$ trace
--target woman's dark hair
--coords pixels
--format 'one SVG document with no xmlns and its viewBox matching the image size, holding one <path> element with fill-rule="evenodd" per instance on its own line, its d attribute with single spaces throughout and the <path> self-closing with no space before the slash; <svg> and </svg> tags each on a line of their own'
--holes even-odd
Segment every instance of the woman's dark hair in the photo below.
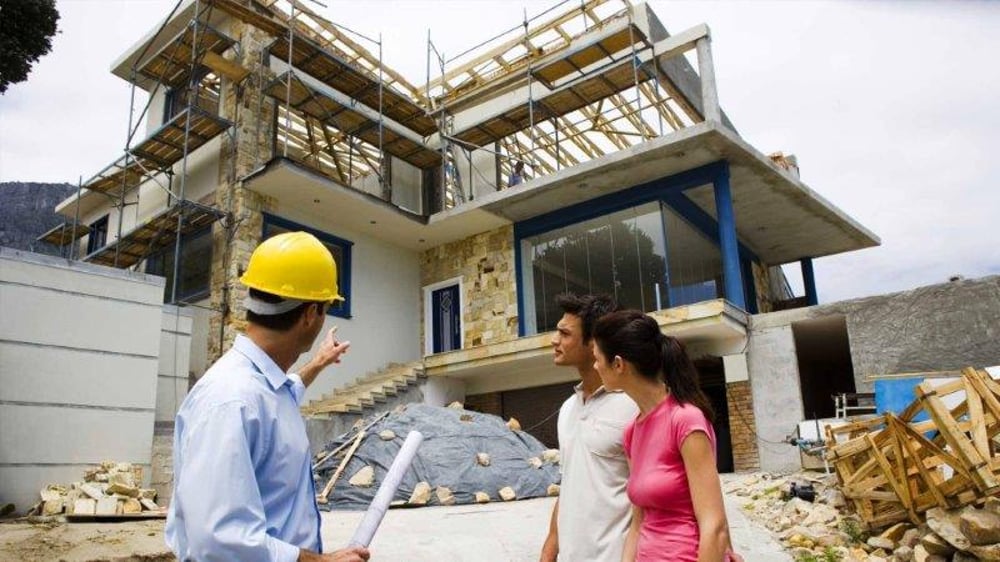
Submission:
<svg viewBox="0 0 1000 562">
<path fill-rule="evenodd" d="M 248 321 L 273 331 L 282 332 L 288 331 L 291 327 L 295 325 L 310 305 L 315 304 L 321 305 L 321 303 L 306 302 L 289 311 L 275 315 L 260 315 L 248 310 L 245 315 Z M 249 291 L 251 296 L 256 299 L 271 303 L 277 303 L 283 300 L 280 296 L 250 288 Z"/>
<path fill-rule="evenodd" d="M 707 397 L 699 387 L 697 371 L 683 344 L 675 338 L 662 334 L 656 320 L 638 310 L 622 310 L 602 316 L 594 327 L 593 337 L 602 353 L 608 359 L 619 356 L 633 364 L 640 375 L 647 379 L 664 383 L 677 402 L 682 404 L 689 403 L 699 408 L 710 421 L 714 421 L 714 413 Z"/>
</svg>

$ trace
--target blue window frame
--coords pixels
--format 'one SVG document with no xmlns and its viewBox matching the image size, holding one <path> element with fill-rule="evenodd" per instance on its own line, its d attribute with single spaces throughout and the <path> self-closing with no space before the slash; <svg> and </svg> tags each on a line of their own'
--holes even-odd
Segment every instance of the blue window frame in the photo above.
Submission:
<svg viewBox="0 0 1000 562">
<path fill-rule="evenodd" d="M 89 225 L 89 234 L 87 244 L 87 253 L 88 255 L 102 248 L 106 245 L 109 221 L 109 215 L 105 215 Z"/>
<path fill-rule="evenodd" d="M 675 263 L 665 254 L 667 267 L 661 288 L 644 278 L 646 285 L 664 291 L 654 293 L 663 308 L 726 296 L 723 277 L 725 258 L 720 256 L 719 223 L 684 194 L 686 190 L 706 185 L 710 186 L 722 176 L 728 182 L 728 163 L 720 161 L 571 206 L 515 224 L 515 260 L 519 313 L 519 331 L 521 336 L 545 330 L 552 320 L 543 308 L 548 299 L 538 297 L 538 272 L 533 270 L 533 262 L 538 256 L 525 253 L 536 253 L 540 243 L 550 242 L 546 239 L 560 234 L 559 230 L 586 229 L 593 227 L 587 223 L 600 222 L 601 218 L 643 207 L 658 200 L 664 221 L 663 243 L 669 252 L 677 249 L 669 246 L 680 239 L 683 247 L 695 242 L 713 254 L 712 259 L 722 260 L 712 267 L 703 265 L 693 271 L 676 270 L 675 266 L 687 267 L 689 263 Z M 753 252 L 737 240 L 736 272 L 742 282 L 737 286 L 750 301 L 747 305 L 751 313 L 757 309 L 750 262 L 760 262 Z M 561 275 L 566 290 L 574 290 L 573 278 L 582 286 L 584 277 L 592 285 L 592 268 L 587 275 Z M 626 303 L 630 306 L 651 311 L 646 294 L 641 305 Z M 652 230 L 647 230 L 656 248 L 660 243 Z M 566 247 L 571 241 L 558 240 L 554 245 Z M 551 264 L 543 264 L 543 274 L 552 271 Z M 613 292 L 604 286 L 598 286 L 595 292 Z M 677 236 L 679 228 L 684 230 L 684 236 Z M 673 225 L 675 233 L 667 233 Z M 646 268 L 644 277 L 650 273 Z"/>
<path fill-rule="evenodd" d="M 343 318 L 352 318 L 351 303 L 351 259 L 353 242 L 268 213 L 264 213 L 262 240 L 281 233 L 296 231 L 301 231 L 309 233 L 315 236 L 329 249 L 337 265 L 339 292 L 346 300 L 335 302 L 327 312 L 331 315 Z"/>
</svg>

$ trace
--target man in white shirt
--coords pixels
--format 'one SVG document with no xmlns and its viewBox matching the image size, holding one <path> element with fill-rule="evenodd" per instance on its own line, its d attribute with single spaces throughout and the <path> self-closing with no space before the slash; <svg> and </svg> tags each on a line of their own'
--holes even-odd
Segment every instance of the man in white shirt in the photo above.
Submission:
<svg viewBox="0 0 1000 562">
<path fill-rule="evenodd" d="M 598 318 L 617 308 L 609 296 L 578 296 L 567 294 L 557 298 L 563 313 L 552 340 L 555 365 L 577 368 L 581 381 L 560 408 L 558 424 L 562 478 L 560 496 L 553 509 L 549 531 L 540 556 L 541 562 L 567 561 L 620 562 L 625 539 L 630 524 L 631 506 L 626 493 L 628 466 L 622 443 L 624 428 L 637 414 L 638 408 L 624 392 L 605 390 L 595 367 L 591 344 L 592 329 Z"/>
</svg>

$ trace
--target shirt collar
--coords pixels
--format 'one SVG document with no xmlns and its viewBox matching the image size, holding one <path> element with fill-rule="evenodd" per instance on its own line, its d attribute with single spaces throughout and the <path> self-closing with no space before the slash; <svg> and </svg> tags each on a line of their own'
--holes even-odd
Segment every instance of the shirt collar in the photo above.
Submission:
<svg viewBox="0 0 1000 562">
<path fill-rule="evenodd" d="M 248 337 L 241 334 L 236 336 L 233 346 L 234 349 L 249 359 L 253 364 L 264 376 L 273 390 L 278 391 L 282 386 L 293 383 L 284 371 L 275 363 L 271 357 L 258 346 Z"/>
<path fill-rule="evenodd" d="M 589 399 L 592 400 L 603 394 L 610 393 L 615 393 L 624 392 L 620 389 L 616 390 L 610 390 L 606 389 L 602 384 L 590 395 Z M 574 388 L 575 392 L 583 403 L 583 385 L 581 381 Z"/>
</svg>

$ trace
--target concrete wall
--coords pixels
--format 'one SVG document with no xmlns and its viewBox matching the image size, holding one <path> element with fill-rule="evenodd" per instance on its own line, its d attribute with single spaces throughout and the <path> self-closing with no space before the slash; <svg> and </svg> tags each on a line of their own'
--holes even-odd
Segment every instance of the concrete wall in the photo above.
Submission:
<svg viewBox="0 0 1000 562">
<path fill-rule="evenodd" d="M 108 459 L 142 465 L 148 470 L 157 398 L 157 376 L 161 337 L 163 279 L 150 276 L 0 248 L 0 451 L 0 503 L 12 502 L 23 511 L 38 500 L 38 490 L 47 483 L 76 481 L 87 467 Z"/>
<path fill-rule="evenodd" d="M 389 363 L 405 363 L 421 358 L 422 350 L 418 336 L 420 327 L 420 273 L 418 255 L 414 252 L 397 248 L 374 238 L 341 228 L 329 217 L 323 218 L 280 206 L 274 210 L 281 217 L 353 242 L 351 266 L 351 319 L 328 316 L 324 330 L 338 325 L 338 339 L 352 341 L 352 347 L 340 364 L 329 367 L 307 391 L 306 400 L 313 400 L 370 372 L 376 371 Z M 303 355 L 295 369 L 311 356 L 311 352 Z"/>
<path fill-rule="evenodd" d="M 779 470 L 799 467 L 798 452 L 790 446 L 770 443 L 785 438 L 804 417 L 792 324 L 800 321 L 845 316 L 857 392 L 870 392 L 873 384 L 866 379 L 869 375 L 959 369 L 966 366 L 986 367 L 1000 362 L 1000 275 L 974 280 L 964 280 L 922 287 L 909 291 L 845 301 L 806 308 L 752 316 L 748 354 L 762 470 Z"/>
<path fill-rule="evenodd" d="M 163 313 L 161 319 L 160 346 L 155 420 L 158 424 L 165 423 L 172 424 L 180 405 L 188 391 L 193 318 L 190 310 L 168 305 L 163 307 Z"/>
</svg>

